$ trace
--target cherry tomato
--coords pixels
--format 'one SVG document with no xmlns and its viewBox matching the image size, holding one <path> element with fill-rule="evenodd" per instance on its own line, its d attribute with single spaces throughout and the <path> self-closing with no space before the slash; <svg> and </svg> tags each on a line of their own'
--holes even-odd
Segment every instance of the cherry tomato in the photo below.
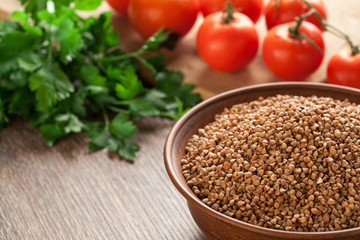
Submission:
<svg viewBox="0 0 360 240">
<path fill-rule="evenodd" d="M 199 9 L 199 4 L 198 0 L 131 0 L 129 3 L 129 7 L 128 12 L 130 21 L 133 26 L 144 38 L 148 38 L 154 34 L 159 28 L 171 28 L 173 32 L 180 34 L 180 36 L 184 36 L 192 27 L 196 21 Z"/>
<path fill-rule="evenodd" d="M 261 15 L 262 11 L 263 4 L 263 0 L 232 0 L 230 1 L 238 11 L 246 15 L 255 23 L 257 22 Z M 204 16 L 208 16 L 210 14 L 215 12 L 222 11 L 226 8 L 226 2 L 229 0 L 201 0 L 201 12 L 202 12 Z"/>
<path fill-rule="evenodd" d="M 128 3 L 129 5 L 129 0 L 107 0 L 107 3 L 118 13 L 125 15 L 127 15 Z"/>
<path fill-rule="evenodd" d="M 269 0 L 268 4 L 265 7 L 264 11 L 266 20 L 267 28 L 270 29 L 275 26 L 280 24 L 289 22 L 294 21 L 294 18 L 301 15 L 309 10 L 305 4 L 305 3 L 300 0 L 278 0 L 278 6 L 276 6 L 276 0 Z M 327 14 L 324 2 L 321 0 L 308 0 L 312 7 L 316 9 L 325 20 L 327 18 Z M 308 21 L 316 25 L 319 29 L 324 30 L 323 26 L 319 19 L 313 14 L 307 18 L 307 22 Z"/>
<path fill-rule="evenodd" d="M 334 55 L 330 60 L 328 64 L 327 72 L 327 76 L 328 82 L 334 84 L 343 85 L 356 88 L 360 88 L 360 53 L 352 55 L 350 48 L 344 48 Z"/>
<path fill-rule="evenodd" d="M 300 39 L 292 37 L 289 31 L 289 27 L 293 27 L 297 24 L 294 22 L 278 25 L 270 30 L 264 40 L 262 52 L 263 59 L 269 69 L 278 77 L 284 80 L 293 81 L 297 81 L 305 79 L 319 67 L 323 59 L 324 48 L 324 42 L 321 31 L 314 25 L 308 22 L 303 22 L 299 28 L 299 32 L 308 36 L 320 49 L 318 49 L 312 45 L 309 41 L 300 36 Z"/>
<path fill-rule="evenodd" d="M 217 70 L 227 72 L 237 71 L 243 68 L 251 62 L 257 52 L 259 41 L 258 35 L 253 22 L 245 15 L 241 13 L 233 13 L 234 20 L 230 23 L 223 23 L 222 20 L 223 13 L 217 12 L 206 17 L 203 22 L 198 31 L 197 38 L 197 48 L 200 55 L 208 65 Z"/>
</svg>

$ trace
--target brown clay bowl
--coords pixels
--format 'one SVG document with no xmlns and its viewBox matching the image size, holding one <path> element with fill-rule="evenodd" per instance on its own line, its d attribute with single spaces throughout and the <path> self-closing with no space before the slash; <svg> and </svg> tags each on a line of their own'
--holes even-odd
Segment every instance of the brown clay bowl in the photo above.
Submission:
<svg viewBox="0 0 360 240">
<path fill-rule="evenodd" d="M 261 96 L 265 97 L 280 94 L 286 94 L 308 96 L 315 95 L 320 96 L 331 97 L 342 100 L 348 99 L 352 102 L 360 104 L 360 90 L 332 85 L 312 83 L 273 83 L 253 86 L 237 89 L 220 94 L 209 99 L 197 105 L 179 119 L 170 132 L 165 144 L 164 154 L 166 169 L 173 183 L 178 190 L 186 199 L 191 213 L 197 225 L 209 239 L 264 240 L 285 240 L 296 239 L 300 240 L 311 239 L 322 239 L 355 240 L 360 239 L 360 227 L 351 229 L 328 232 L 309 232 L 303 233 L 282 231 L 253 225 L 227 216 L 212 209 L 202 202 L 192 191 L 187 185 L 181 171 L 180 161 L 185 152 L 185 146 L 188 139 L 201 127 L 214 120 L 214 115 L 222 112 L 225 107 L 229 107 L 235 104 L 254 100 Z"/>
</svg>

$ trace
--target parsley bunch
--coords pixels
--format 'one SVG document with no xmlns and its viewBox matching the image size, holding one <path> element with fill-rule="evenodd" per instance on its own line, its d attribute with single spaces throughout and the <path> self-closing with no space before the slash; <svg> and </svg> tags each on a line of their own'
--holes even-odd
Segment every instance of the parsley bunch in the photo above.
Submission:
<svg viewBox="0 0 360 240">
<path fill-rule="evenodd" d="M 16 11 L 10 16 L 17 21 L 0 21 L 0 129 L 15 115 L 29 120 L 30 124 L 39 128 L 47 144 L 52 146 L 56 140 L 72 133 L 86 132 L 89 139 L 89 147 L 92 152 L 106 147 L 112 152 L 116 152 L 126 159 L 132 161 L 139 146 L 128 139 L 138 131 L 133 121 L 142 117 L 161 116 L 177 119 L 189 108 L 201 101 L 198 94 L 192 93 L 194 85 L 182 84 L 183 77 L 182 73 L 166 69 L 163 55 L 156 50 L 172 43 L 173 37 L 168 31 L 161 30 L 148 40 L 137 52 L 125 53 L 119 46 L 119 39 L 110 22 L 111 13 L 103 13 L 97 18 L 91 17 L 84 20 L 77 14 L 76 10 L 91 10 L 100 6 L 101 0 L 21 0 L 25 11 Z M 154 87 L 147 87 L 143 84 L 139 68 L 146 67 L 156 82 Z M 100 122 L 98 115 L 103 116 Z"/>
</svg>

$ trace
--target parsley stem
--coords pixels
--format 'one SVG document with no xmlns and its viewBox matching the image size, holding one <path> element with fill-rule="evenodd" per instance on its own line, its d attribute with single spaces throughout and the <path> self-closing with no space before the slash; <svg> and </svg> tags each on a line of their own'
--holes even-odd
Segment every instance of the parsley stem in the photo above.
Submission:
<svg viewBox="0 0 360 240">
<path fill-rule="evenodd" d="M 126 100 L 122 100 L 120 101 L 115 101 L 115 104 L 120 105 L 128 105 L 131 101 Z"/>
<path fill-rule="evenodd" d="M 108 129 L 109 123 L 109 119 L 106 111 L 104 107 L 102 107 L 103 119 L 104 117 L 105 124 Z"/>
<path fill-rule="evenodd" d="M 176 120 L 179 118 L 174 114 L 172 114 L 168 112 L 160 112 L 160 116 L 163 117 L 170 118 Z"/>
<path fill-rule="evenodd" d="M 129 58 L 136 58 L 143 54 L 144 52 L 141 48 L 140 50 L 130 53 L 117 56 L 105 58 L 104 59 L 103 61 L 106 62 L 110 62 L 123 60 Z"/>
<path fill-rule="evenodd" d="M 114 112 L 119 113 L 126 114 L 124 115 L 129 115 L 130 113 L 130 111 L 128 110 L 113 106 L 108 106 L 107 108 Z"/>
<path fill-rule="evenodd" d="M 47 34 L 48 48 L 47 59 L 48 63 L 52 62 L 52 53 L 53 49 L 52 44 L 52 35 L 51 26 L 49 26 L 45 29 L 47 30 Z"/>
</svg>

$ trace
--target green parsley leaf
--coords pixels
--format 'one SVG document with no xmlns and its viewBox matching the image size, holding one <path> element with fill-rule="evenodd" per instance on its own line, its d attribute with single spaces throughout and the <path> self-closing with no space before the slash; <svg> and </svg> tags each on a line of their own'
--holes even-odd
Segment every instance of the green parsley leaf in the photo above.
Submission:
<svg viewBox="0 0 360 240">
<path fill-rule="evenodd" d="M 134 161 L 135 157 L 135 153 L 140 149 L 139 145 L 133 142 L 127 140 L 121 139 L 123 140 L 119 140 L 119 149 L 118 151 L 119 155 L 123 157 L 129 161 Z"/>
<path fill-rule="evenodd" d="M 88 145 L 90 150 L 92 151 L 96 151 L 106 147 L 108 144 L 108 131 L 105 124 L 100 122 L 91 122 L 88 127 L 87 134 L 89 138 L 90 141 Z"/>
<path fill-rule="evenodd" d="M 41 37 L 43 34 L 43 32 L 41 28 L 39 27 L 34 26 L 28 23 L 24 23 L 23 25 L 22 23 L 22 28 L 27 32 L 30 34 L 37 35 L 35 36 Z"/>
<path fill-rule="evenodd" d="M 23 54 L 24 54 L 31 51 L 38 43 L 38 39 L 36 35 L 25 32 L 16 31 L 12 31 L 4 36 L 1 40 L 0 43 L 0 62 L 9 61 L 16 61 L 16 58 Z"/>
<path fill-rule="evenodd" d="M 112 26 L 111 19 L 111 12 L 106 12 L 101 14 L 97 20 L 93 18 L 89 18 L 89 19 L 85 21 L 84 25 L 86 26 L 87 32 L 86 36 L 84 36 L 87 40 L 88 49 L 96 53 L 102 53 L 112 47 L 117 45 L 119 41 L 118 33 L 115 32 Z"/>
<path fill-rule="evenodd" d="M 56 8 L 59 9 L 61 9 L 63 7 L 67 7 L 74 1 L 72 0 L 53 0 L 54 3 Z"/>
<path fill-rule="evenodd" d="M 139 148 L 137 144 L 129 140 L 138 130 L 132 121 L 149 116 L 162 116 L 177 119 L 200 99 L 197 94 L 192 93 L 193 85 L 182 84 L 183 74 L 166 70 L 165 56 L 157 51 L 162 47 L 172 48 L 178 36 L 171 34 L 169 30 L 160 30 L 137 51 L 128 53 L 120 49 L 118 33 L 112 27 L 110 11 L 97 17 L 83 19 L 77 14 L 77 10 L 95 9 L 102 0 L 19 0 L 24 6 L 24 11 L 17 11 L 12 14 L 13 21 L 0 21 L 0 128 L 14 116 L 19 116 L 29 120 L 31 125 L 39 128 L 47 144 L 51 146 L 59 139 L 73 133 L 86 132 L 89 139 L 89 150 L 94 151 L 105 148 L 111 152 L 115 152 L 129 161 L 133 161 Z M 151 87 L 142 83 L 142 76 L 156 79 L 156 87 Z M 104 121 L 93 121 L 101 112 L 103 115 Z M 110 121 L 108 115 L 115 116 Z M 144 72 L 154 75 L 148 77 Z"/>
<path fill-rule="evenodd" d="M 6 82 L 0 82 L 0 87 L 4 89 L 13 90 L 21 89 L 23 87 L 27 85 L 27 81 L 28 75 L 26 72 L 19 70 L 18 71 L 12 72 L 8 75 L 8 78 Z"/>
<path fill-rule="evenodd" d="M 115 86 L 116 95 L 119 99 L 128 100 L 133 98 L 141 92 L 142 88 L 142 84 L 137 75 L 135 71 L 134 66 L 130 65 L 128 65 L 119 76 L 120 83 L 117 83 Z"/>
<path fill-rule="evenodd" d="M 201 99 L 200 94 L 196 93 L 192 93 L 193 90 L 195 86 L 191 84 L 183 84 L 176 90 L 178 91 L 173 92 L 173 95 L 182 101 L 185 108 L 189 108 L 201 102 Z"/>
<path fill-rule="evenodd" d="M 62 22 L 58 30 L 55 35 L 55 40 L 58 41 L 59 45 L 60 53 L 63 60 L 63 62 L 71 61 L 75 54 L 77 50 L 79 50 L 83 45 L 82 37 L 81 36 L 79 31 L 76 27 L 75 29 L 75 24 L 72 20 L 68 19 L 67 19 L 63 21 Z"/>
<path fill-rule="evenodd" d="M 19 88 L 12 96 L 11 101 L 9 105 L 9 114 L 11 114 L 19 116 L 25 118 L 29 118 L 35 108 L 34 104 L 35 102 L 35 97 L 34 97 L 32 92 L 27 88 Z"/>
<path fill-rule="evenodd" d="M 168 93 L 171 93 L 175 91 L 180 87 L 184 76 L 183 75 L 181 72 L 173 71 L 166 71 L 158 73 L 155 77 L 156 83 L 156 86 L 155 86 L 157 90 Z"/>
<path fill-rule="evenodd" d="M 153 116 L 157 116 L 160 115 L 160 111 L 149 101 L 145 98 L 138 98 L 131 101 L 130 101 L 129 105 L 129 109 L 131 117 L 135 119 L 139 119 L 141 117 Z"/>
<path fill-rule="evenodd" d="M 137 129 L 135 125 L 130 121 L 128 116 L 122 114 L 118 114 L 110 123 L 109 127 L 110 131 L 111 134 L 119 138 L 124 138 L 126 139 L 134 135 L 137 131 Z"/>
<path fill-rule="evenodd" d="M 26 13 L 23 11 L 16 11 L 14 12 L 9 16 L 13 19 L 23 24 L 23 23 L 27 23 L 28 21 L 28 17 L 27 13 Z"/>
<path fill-rule="evenodd" d="M 29 14 L 32 17 L 36 19 L 36 13 L 47 8 L 47 0 L 21 0 L 21 1 L 23 5 L 26 4 L 25 8 L 25 12 Z"/>
<path fill-rule="evenodd" d="M 139 149 L 140 148 L 139 145 L 133 142 L 123 139 L 114 138 L 110 138 L 109 141 L 109 151 L 113 152 L 117 152 L 119 155 L 123 157 L 127 160 L 131 162 L 133 162 L 135 158 L 135 154 Z"/>
<path fill-rule="evenodd" d="M 102 0 L 75 0 L 75 8 L 81 10 L 85 10 L 85 11 L 89 10 L 93 10 L 100 6 L 100 5 L 102 2 Z"/>
<path fill-rule="evenodd" d="M 42 66 L 43 65 L 43 61 L 39 55 L 34 52 L 30 52 L 28 53 L 23 55 L 17 59 L 17 61 L 19 65 L 19 67 L 26 71 L 32 72 L 36 70 Z"/>
<path fill-rule="evenodd" d="M 2 20 L 0 23 L 0 39 L 1 41 L 2 37 L 13 31 L 21 30 L 20 29 L 20 25 L 18 23 L 11 21 L 6 20 Z"/>
<path fill-rule="evenodd" d="M 56 140 L 66 135 L 66 134 L 63 128 L 56 124 L 45 124 L 41 126 L 40 127 L 40 132 L 43 136 L 45 139 L 46 144 L 50 146 L 53 146 Z"/>
<path fill-rule="evenodd" d="M 100 75 L 100 70 L 96 67 L 92 65 L 86 65 L 84 66 L 83 66 L 80 73 L 83 80 L 86 84 L 86 85 L 95 86 L 106 87 L 107 83 L 107 79 L 104 76 Z"/>
<path fill-rule="evenodd" d="M 144 98 L 149 102 L 157 109 L 160 111 L 167 111 L 172 104 L 173 106 L 173 98 L 168 96 L 166 93 L 154 89 L 145 94 Z"/>
<path fill-rule="evenodd" d="M 71 133 L 79 133 L 83 131 L 86 127 L 79 119 L 76 115 L 69 113 L 65 114 L 62 114 L 58 115 L 55 117 L 55 121 L 62 126 L 63 126 L 63 129 L 66 134 Z"/>
<path fill-rule="evenodd" d="M 156 80 L 156 89 L 176 98 L 177 98 L 183 102 L 185 108 L 191 107 L 201 102 L 201 98 L 199 94 L 192 93 L 194 86 L 190 84 L 182 84 L 183 77 L 184 77 L 182 73 L 174 71 L 164 71 L 157 74 L 155 78 Z"/>
<path fill-rule="evenodd" d="M 87 112 L 85 107 L 86 93 L 82 91 L 78 91 L 70 97 L 68 106 L 70 106 L 70 109 L 75 115 L 80 117 L 81 118 L 85 118 Z"/>
<path fill-rule="evenodd" d="M 38 105 L 40 109 L 45 110 L 49 109 L 61 100 L 63 100 L 69 97 L 70 93 L 74 92 L 74 86 L 70 81 L 68 77 L 60 68 L 57 64 L 49 64 L 39 69 L 39 70 L 35 73 L 30 76 L 29 81 L 29 86 L 31 90 L 36 92 L 36 98 L 38 101 Z"/>
</svg>

